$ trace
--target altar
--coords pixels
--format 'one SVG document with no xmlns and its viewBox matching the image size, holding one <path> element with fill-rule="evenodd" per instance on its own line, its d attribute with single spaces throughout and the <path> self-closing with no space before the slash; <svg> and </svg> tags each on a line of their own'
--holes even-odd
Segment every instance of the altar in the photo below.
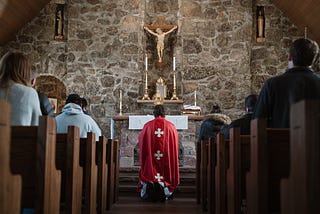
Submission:
<svg viewBox="0 0 320 214">
<path fill-rule="evenodd" d="M 111 138 L 118 139 L 120 140 L 120 168 L 126 168 L 135 167 L 139 166 L 139 151 L 138 136 L 145 123 L 153 119 L 153 115 L 118 115 L 111 118 Z M 179 163 L 180 167 L 195 168 L 196 160 L 196 143 L 200 126 L 204 116 L 190 115 L 167 115 L 165 118 L 174 123 L 178 131 L 179 137 Z"/>
</svg>

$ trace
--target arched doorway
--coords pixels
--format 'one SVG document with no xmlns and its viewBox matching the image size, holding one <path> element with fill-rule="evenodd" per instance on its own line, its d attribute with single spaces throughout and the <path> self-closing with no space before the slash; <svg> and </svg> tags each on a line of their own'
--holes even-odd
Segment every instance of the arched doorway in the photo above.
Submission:
<svg viewBox="0 0 320 214">
<path fill-rule="evenodd" d="M 37 91 L 41 92 L 47 95 L 48 97 L 53 99 L 57 101 L 56 112 L 56 114 L 59 114 L 65 104 L 66 96 L 66 88 L 64 84 L 60 80 L 53 76 L 45 75 L 41 75 L 37 77 L 37 78 L 35 87 Z"/>
</svg>

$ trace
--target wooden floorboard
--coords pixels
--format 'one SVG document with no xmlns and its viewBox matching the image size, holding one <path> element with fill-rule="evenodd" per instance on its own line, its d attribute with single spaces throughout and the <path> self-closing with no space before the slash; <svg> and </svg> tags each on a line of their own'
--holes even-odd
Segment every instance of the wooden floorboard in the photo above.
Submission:
<svg viewBox="0 0 320 214">
<path fill-rule="evenodd" d="M 119 214 L 130 213 L 135 214 L 135 213 L 139 214 L 144 213 L 159 213 L 164 214 L 162 213 L 188 214 L 192 214 L 201 213 L 201 206 L 196 204 L 196 198 L 174 198 L 173 200 L 167 201 L 163 203 L 159 202 L 150 202 L 142 201 L 139 197 L 129 196 L 120 196 L 118 201 L 113 205 L 111 209 L 108 213 L 115 214 Z"/>
</svg>

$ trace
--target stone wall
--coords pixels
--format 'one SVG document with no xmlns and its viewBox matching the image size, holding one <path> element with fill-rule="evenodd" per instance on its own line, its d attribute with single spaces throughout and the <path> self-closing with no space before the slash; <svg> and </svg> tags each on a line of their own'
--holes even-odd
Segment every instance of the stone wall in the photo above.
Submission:
<svg viewBox="0 0 320 214">
<path fill-rule="evenodd" d="M 87 98 L 90 104 L 90 113 L 97 120 L 105 135 L 108 135 L 111 117 L 119 112 L 119 89 L 123 88 L 123 113 L 139 113 L 141 107 L 136 103 L 143 95 L 144 59 L 146 52 L 150 51 L 150 79 L 154 81 L 160 75 L 164 76 L 165 81 L 172 86 L 172 56 L 176 56 L 177 66 L 177 84 L 178 96 L 184 100 L 186 104 L 194 104 L 193 94 L 197 89 L 198 98 L 197 103 L 202 109 L 202 114 L 208 113 L 214 103 L 220 104 L 224 112 L 235 118 L 242 114 L 244 97 L 251 93 L 258 93 L 264 80 L 269 77 L 283 72 L 286 65 L 286 59 L 287 47 L 291 40 L 303 34 L 268 0 L 179 0 L 175 1 L 155 0 L 54 0 L 43 9 L 39 15 L 30 22 L 17 34 L 15 39 L 0 49 L 1 55 L 8 50 L 17 50 L 25 53 L 43 76 L 53 76 L 60 80 L 66 87 L 66 94 L 77 93 Z M 160 70 L 156 65 L 155 42 L 143 29 L 143 24 L 150 24 L 160 16 L 164 16 L 169 23 L 178 25 L 178 30 L 165 39 L 165 66 Z M 257 43 L 255 38 L 256 16 L 256 5 L 265 6 L 266 24 L 266 43 Z M 61 42 L 54 40 L 56 3 L 65 3 L 64 38 Z"/>
</svg>

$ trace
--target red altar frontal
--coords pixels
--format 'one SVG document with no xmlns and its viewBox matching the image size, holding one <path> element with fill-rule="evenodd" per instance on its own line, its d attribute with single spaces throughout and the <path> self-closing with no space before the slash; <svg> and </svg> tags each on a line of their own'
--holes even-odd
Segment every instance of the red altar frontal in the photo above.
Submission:
<svg viewBox="0 0 320 214">
<path fill-rule="evenodd" d="M 138 115 L 139 121 L 134 124 L 129 120 L 129 116 L 131 120 L 133 116 L 125 115 L 119 115 L 117 116 L 113 116 L 111 120 L 111 137 L 120 140 L 120 167 L 127 168 L 139 166 L 139 153 L 138 136 L 143 126 L 144 122 L 149 120 L 151 116 L 149 115 Z M 179 163 L 180 167 L 195 168 L 196 160 L 196 143 L 200 126 L 204 116 L 190 115 L 178 115 L 177 117 L 171 116 L 170 120 L 176 120 L 172 122 L 177 124 L 177 128 L 179 135 Z M 183 125 L 185 118 L 187 125 Z"/>
</svg>

